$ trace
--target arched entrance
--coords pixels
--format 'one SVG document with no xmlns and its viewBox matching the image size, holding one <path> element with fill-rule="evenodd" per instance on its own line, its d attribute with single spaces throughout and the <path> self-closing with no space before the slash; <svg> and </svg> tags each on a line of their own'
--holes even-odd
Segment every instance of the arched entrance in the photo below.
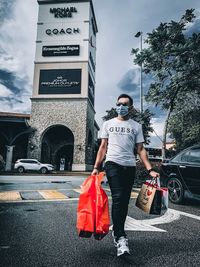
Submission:
<svg viewBox="0 0 200 267">
<path fill-rule="evenodd" d="M 74 140 L 74 136 L 70 129 L 65 126 L 61 125 L 54 125 L 45 130 L 45 131 L 42 137 L 41 161 L 45 163 L 50 163 L 54 165 L 57 171 L 58 170 L 71 170 L 71 168 L 73 161 Z"/>
</svg>

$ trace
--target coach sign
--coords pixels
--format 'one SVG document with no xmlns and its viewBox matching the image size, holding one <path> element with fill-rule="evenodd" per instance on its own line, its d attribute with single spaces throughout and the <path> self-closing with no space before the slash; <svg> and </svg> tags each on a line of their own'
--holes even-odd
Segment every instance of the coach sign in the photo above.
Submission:
<svg viewBox="0 0 200 267">
<path fill-rule="evenodd" d="M 47 56 L 79 56 L 80 52 L 80 46 L 78 45 L 61 45 L 57 46 L 43 46 L 42 49 L 42 56 L 46 57 Z"/>
<path fill-rule="evenodd" d="M 67 35 L 71 34 L 75 34 L 80 33 L 80 29 L 78 28 L 70 28 L 62 29 L 64 28 L 59 29 L 55 28 L 53 29 L 46 29 L 46 31 L 45 31 L 47 35 L 60 35 L 67 34 Z"/>
<path fill-rule="evenodd" d="M 81 69 L 51 69 L 49 70 L 40 70 L 39 89 L 39 94 L 80 94 L 81 92 Z"/>
</svg>

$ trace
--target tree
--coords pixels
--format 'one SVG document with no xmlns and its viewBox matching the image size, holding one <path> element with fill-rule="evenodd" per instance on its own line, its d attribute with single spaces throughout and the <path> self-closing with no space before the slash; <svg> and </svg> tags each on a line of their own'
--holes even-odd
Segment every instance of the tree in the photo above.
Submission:
<svg viewBox="0 0 200 267">
<path fill-rule="evenodd" d="M 188 94 L 183 100 L 176 104 L 176 113 L 171 116 L 169 120 L 169 130 L 172 134 L 172 135 L 176 140 L 177 152 L 187 147 L 196 143 L 200 143 L 200 119 L 199 121 L 200 115 L 200 99 L 197 94 Z"/>
<path fill-rule="evenodd" d="M 153 128 L 151 126 L 150 121 L 153 114 L 147 109 L 142 113 L 139 112 L 134 109 L 132 110 L 131 110 L 129 114 L 131 118 L 143 125 L 142 126 L 145 142 L 147 144 L 149 144 L 150 140 L 149 141 L 150 136 L 149 133 L 152 132 L 153 132 Z M 115 117 L 117 117 L 117 113 L 114 107 L 110 110 L 105 111 L 108 113 L 103 117 L 103 120 L 106 121 Z"/>
<path fill-rule="evenodd" d="M 154 77 L 146 96 L 146 101 L 154 103 L 156 107 L 159 105 L 162 109 L 167 111 L 167 117 L 165 123 L 163 135 L 163 145 L 162 152 L 163 158 L 165 158 L 166 138 L 168 130 L 168 124 L 171 115 L 176 116 L 178 109 L 179 102 L 183 102 L 182 100 L 189 95 L 195 93 L 199 98 L 200 78 L 200 34 L 193 33 L 192 36 L 188 36 L 184 35 L 187 24 L 194 21 L 195 17 L 194 13 L 194 9 L 187 10 L 179 22 L 172 21 L 168 23 L 161 23 L 152 33 L 148 33 L 145 41 L 149 46 L 140 52 L 139 49 L 133 49 L 132 52 L 135 56 L 134 62 L 139 65 L 143 64 L 143 70 L 146 74 L 150 74 Z M 188 107 L 187 101 L 185 101 L 185 111 Z"/>
</svg>

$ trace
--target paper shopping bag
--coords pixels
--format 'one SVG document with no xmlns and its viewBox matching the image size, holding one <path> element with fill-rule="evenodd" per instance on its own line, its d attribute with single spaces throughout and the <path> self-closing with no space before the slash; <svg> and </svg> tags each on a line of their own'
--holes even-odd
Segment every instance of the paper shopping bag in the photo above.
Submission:
<svg viewBox="0 0 200 267">
<path fill-rule="evenodd" d="M 157 187 L 156 192 L 154 196 L 154 199 L 151 206 L 150 214 L 158 215 L 162 214 L 162 215 L 167 211 L 168 207 L 168 188 L 161 187 Z"/>
<path fill-rule="evenodd" d="M 139 208 L 145 212 L 150 212 L 151 208 L 155 193 L 156 193 L 156 186 L 153 184 L 148 183 L 144 183 L 140 191 L 136 200 L 136 204 L 135 205 Z"/>
<path fill-rule="evenodd" d="M 159 215 L 161 214 L 162 198 L 162 190 L 161 192 L 160 188 L 156 188 L 156 191 L 154 196 L 153 201 L 151 205 L 150 212 L 149 210 L 149 214 L 155 215 Z"/>
</svg>

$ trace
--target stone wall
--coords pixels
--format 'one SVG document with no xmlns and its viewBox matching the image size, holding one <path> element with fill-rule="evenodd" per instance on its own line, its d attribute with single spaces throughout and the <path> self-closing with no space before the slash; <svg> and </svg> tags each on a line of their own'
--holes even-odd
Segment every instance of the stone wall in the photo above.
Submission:
<svg viewBox="0 0 200 267">
<path fill-rule="evenodd" d="M 94 148 L 95 150 L 94 143 L 94 117 L 95 113 L 94 109 L 89 100 L 88 99 L 87 114 L 87 119 L 86 126 L 87 132 L 86 130 L 87 138 L 86 155 L 86 164 L 90 165 L 91 167 L 88 166 L 89 169 L 92 169 L 94 162 Z M 89 141 L 88 143 L 89 138 L 89 133 L 91 133 L 92 137 L 90 144 Z"/>
<path fill-rule="evenodd" d="M 35 158 L 40 160 L 41 156 L 41 144 L 43 136 L 47 129 L 52 126 L 61 125 L 65 126 L 71 130 L 74 136 L 74 149 L 73 164 L 77 166 L 79 170 L 87 167 L 80 167 L 86 164 L 86 158 L 87 150 L 86 152 L 88 132 L 90 128 L 93 136 L 94 132 L 94 112 L 93 108 L 88 106 L 88 99 L 51 99 L 46 99 L 32 98 L 32 109 L 30 123 L 31 127 L 35 128 L 36 130 L 30 137 L 29 141 L 28 152 L 28 158 Z M 88 163 L 92 162 L 91 155 L 89 157 L 90 159 Z"/>
</svg>

